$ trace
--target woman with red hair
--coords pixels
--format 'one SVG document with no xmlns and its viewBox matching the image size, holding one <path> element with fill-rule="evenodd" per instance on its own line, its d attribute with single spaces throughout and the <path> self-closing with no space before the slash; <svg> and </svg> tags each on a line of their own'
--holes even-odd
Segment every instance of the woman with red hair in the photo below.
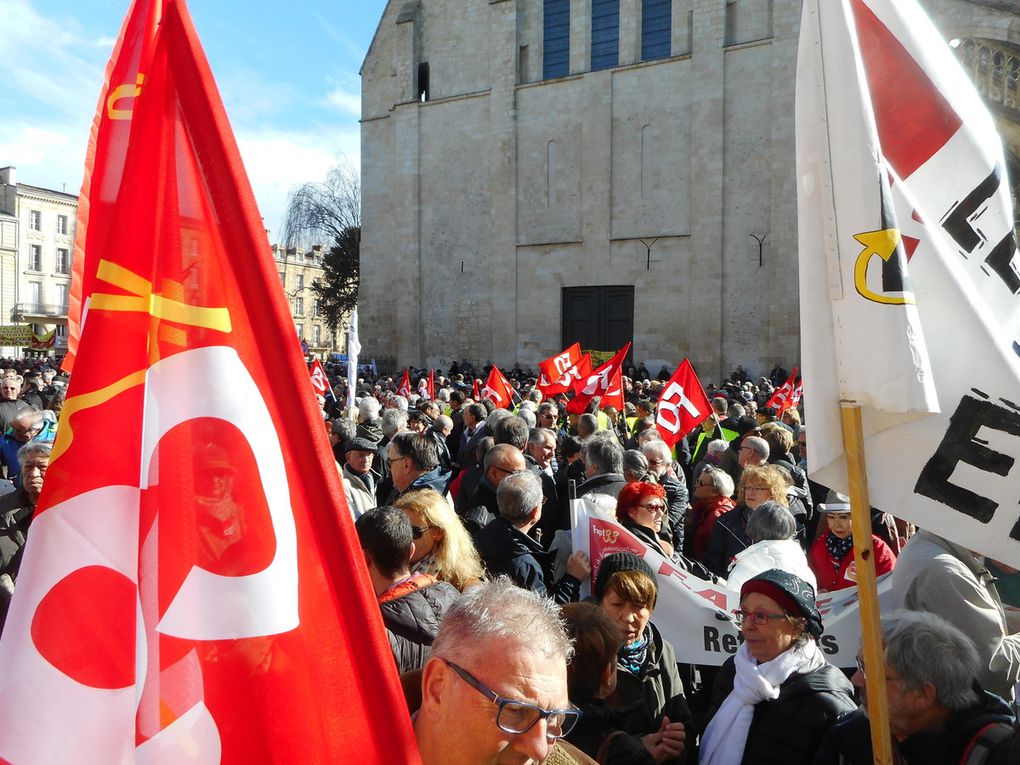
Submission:
<svg viewBox="0 0 1020 765">
<path fill-rule="evenodd" d="M 663 525 L 663 519 L 667 509 L 665 489 L 660 485 L 637 480 L 622 487 L 617 499 L 616 514 L 618 522 L 643 542 L 654 549 L 666 558 L 672 560 L 674 556 L 674 549 L 671 543 L 661 536 Z"/>
</svg>

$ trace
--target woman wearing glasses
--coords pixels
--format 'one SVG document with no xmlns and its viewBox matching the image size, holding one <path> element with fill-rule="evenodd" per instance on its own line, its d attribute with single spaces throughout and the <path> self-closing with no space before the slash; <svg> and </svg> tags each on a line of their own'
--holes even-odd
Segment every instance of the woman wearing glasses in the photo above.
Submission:
<svg viewBox="0 0 1020 765">
<path fill-rule="evenodd" d="M 397 499 L 393 505 L 404 511 L 411 523 L 414 545 L 414 551 L 410 562 L 412 573 L 423 573 L 435 575 L 440 581 L 447 581 L 461 591 L 470 586 L 481 582 L 484 572 L 479 556 L 471 539 L 460 520 L 444 496 L 431 489 L 421 489 L 408 492 Z"/>
<path fill-rule="evenodd" d="M 669 560 L 673 560 L 675 552 L 673 546 L 662 536 L 664 519 L 666 512 L 666 497 L 665 490 L 661 485 L 640 481 L 628 483 L 621 489 L 617 498 L 616 513 L 618 522 L 641 541 Z"/>
<path fill-rule="evenodd" d="M 731 765 L 757 763 L 792 765 L 811 763 L 824 735 L 838 715 L 855 709 L 853 688 L 842 672 L 826 661 L 817 643 L 823 629 L 813 587 L 799 577 L 779 569 L 770 569 L 747 581 L 740 590 L 740 607 L 735 614 L 745 640 L 734 657 L 727 660 L 717 676 L 712 693 L 712 714 L 701 743 L 701 765 Z"/>
</svg>

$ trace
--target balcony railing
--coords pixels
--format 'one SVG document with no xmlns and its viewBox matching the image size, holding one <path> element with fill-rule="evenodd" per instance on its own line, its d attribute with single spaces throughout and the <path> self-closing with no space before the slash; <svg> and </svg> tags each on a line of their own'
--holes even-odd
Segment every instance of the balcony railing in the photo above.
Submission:
<svg viewBox="0 0 1020 765">
<path fill-rule="evenodd" d="M 11 309 L 11 321 L 16 322 L 21 322 L 27 317 L 67 318 L 67 306 L 56 304 L 18 303 Z"/>
</svg>

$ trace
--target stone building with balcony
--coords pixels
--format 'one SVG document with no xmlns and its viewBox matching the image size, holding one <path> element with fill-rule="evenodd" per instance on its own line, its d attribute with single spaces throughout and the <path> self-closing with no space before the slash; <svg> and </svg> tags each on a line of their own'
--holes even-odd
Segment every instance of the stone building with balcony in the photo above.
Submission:
<svg viewBox="0 0 1020 765">
<path fill-rule="evenodd" d="M 17 182 L 16 167 L 0 167 L 0 323 L 39 325 L 46 330 L 56 329 L 55 351 L 59 356 L 66 348 L 67 310 L 78 201 L 76 195 Z M 22 349 L 3 348 L 3 355 L 18 355 Z"/>
<path fill-rule="evenodd" d="M 297 336 L 307 349 L 307 353 L 321 355 L 338 351 L 340 347 L 339 337 L 334 337 L 319 311 L 315 294 L 311 287 L 321 279 L 324 273 L 322 262 L 324 253 L 321 245 L 315 245 L 310 250 L 273 244 L 271 249 L 280 279 L 290 306 Z"/>
</svg>

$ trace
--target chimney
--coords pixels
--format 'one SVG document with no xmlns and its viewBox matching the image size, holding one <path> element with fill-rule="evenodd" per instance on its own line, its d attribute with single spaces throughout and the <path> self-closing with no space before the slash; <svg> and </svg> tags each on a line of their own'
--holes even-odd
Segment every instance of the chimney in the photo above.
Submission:
<svg viewBox="0 0 1020 765">
<path fill-rule="evenodd" d="M 0 184 L 4 184 L 13 186 L 17 184 L 16 173 L 16 168 L 13 166 L 8 166 L 0 169 Z"/>
</svg>

